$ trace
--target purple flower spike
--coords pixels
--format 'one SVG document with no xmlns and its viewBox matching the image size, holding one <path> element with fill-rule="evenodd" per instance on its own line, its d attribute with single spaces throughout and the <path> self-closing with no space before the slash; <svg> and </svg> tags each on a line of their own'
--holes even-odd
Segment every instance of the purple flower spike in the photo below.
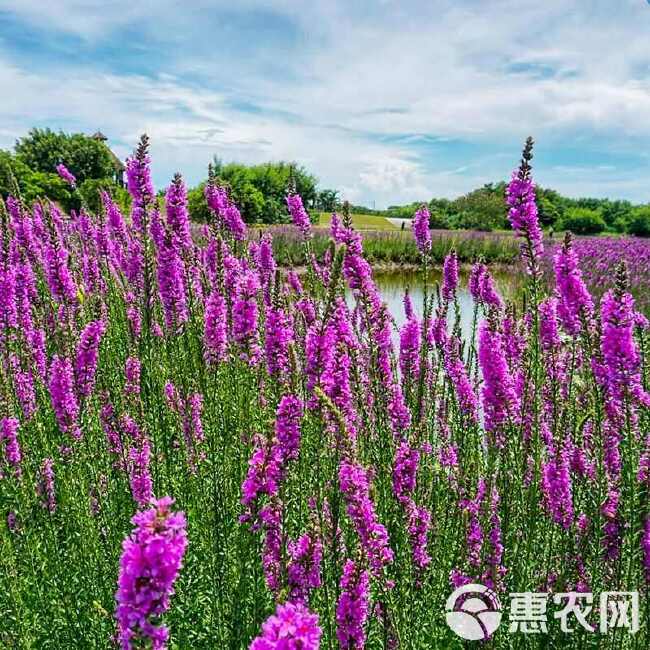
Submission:
<svg viewBox="0 0 650 650">
<path fill-rule="evenodd" d="M 275 614 L 270 616 L 262 626 L 262 634 L 252 641 L 249 650 L 318 650 L 322 633 L 320 628 L 318 615 L 312 613 L 302 604 L 288 602 L 283 605 L 278 605 Z"/>
<path fill-rule="evenodd" d="M 417 246 L 420 251 L 423 255 L 427 254 L 431 248 L 431 236 L 429 228 L 430 215 L 427 207 L 424 205 L 416 211 L 412 221 L 412 227 Z"/>
<path fill-rule="evenodd" d="M 168 629 L 157 620 L 170 607 L 170 599 L 174 592 L 173 586 L 182 565 L 183 557 L 187 547 L 186 522 L 183 512 L 175 513 L 169 509 L 174 500 L 167 496 L 152 502 L 152 508 L 136 514 L 131 520 L 135 527 L 131 535 L 124 540 L 116 598 L 117 604 L 115 614 L 118 623 L 119 639 L 123 650 L 130 650 L 149 640 L 153 649 L 161 649 L 165 647 L 169 634 Z"/>
<path fill-rule="evenodd" d="M 76 186 L 76 179 L 74 175 L 69 171 L 65 165 L 61 163 L 56 166 L 56 170 L 61 179 L 62 179 L 67 183 L 74 189 Z"/>
</svg>

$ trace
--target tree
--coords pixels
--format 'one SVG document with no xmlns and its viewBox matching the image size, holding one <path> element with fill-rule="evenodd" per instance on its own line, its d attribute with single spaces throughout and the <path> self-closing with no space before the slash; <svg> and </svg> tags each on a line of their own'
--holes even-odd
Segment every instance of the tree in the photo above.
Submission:
<svg viewBox="0 0 650 650">
<path fill-rule="evenodd" d="M 601 212 L 604 220 L 608 227 L 619 232 L 625 232 L 629 220 L 632 216 L 633 212 L 633 206 L 629 201 L 623 200 L 616 200 L 612 201 L 605 199 L 601 208 Z"/>
<path fill-rule="evenodd" d="M 79 207 L 78 200 L 74 197 L 73 192 L 67 183 L 56 174 L 47 173 L 30 170 L 28 174 L 21 179 L 21 192 L 23 200 L 29 205 L 38 199 L 45 197 L 59 204 L 66 210 L 75 209 Z"/>
<path fill-rule="evenodd" d="M 4 198 L 10 194 L 16 194 L 16 189 L 22 194 L 24 187 L 24 182 L 27 176 L 31 171 L 25 164 L 14 156 L 11 152 L 0 150 L 0 195 Z"/>
<path fill-rule="evenodd" d="M 542 195 L 537 200 L 538 213 L 540 222 L 543 226 L 553 226 L 560 220 L 561 216 L 559 211 L 555 204 L 549 200 L 549 199 Z"/>
<path fill-rule="evenodd" d="M 113 180 L 107 179 L 87 179 L 77 186 L 78 198 L 83 200 L 84 205 L 93 212 L 98 213 L 102 210 L 101 191 L 107 191 L 119 207 L 126 212 L 130 206 L 130 196 L 125 188 L 117 185 Z"/>
<path fill-rule="evenodd" d="M 636 207 L 631 213 L 627 226 L 627 231 L 628 233 L 642 237 L 650 237 L 650 205 Z"/>
<path fill-rule="evenodd" d="M 205 199 L 204 193 L 206 182 L 202 182 L 197 187 L 193 188 L 188 191 L 188 210 L 192 221 L 199 223 L 207 223 L 210 219 L 210 212 Z"/>
<path fill-rule="evenodd" d="M 488 231 L 506 227 L 507 223 L 504 196 L 499 185 L 495 186 L 490 184 L 465 195 L 454 201 L 454 209 L 457 215 L 455 227 Z"/>
<path fill-rule="evenodd" d="M 291 184 L 300 195 L 306 208 L 315 207 L 317 201 L 316 178 L 307 172 L 303 167 L 285 162 L 271 163 L 249 166 L 237 163 L 222 164 L 216 157 L 213 169 L 217 182 L 228 188 L 232 199 L 240 209 L 243 219 L 248 223 L 260 222 L 270 224 L 287 222 L 289 217 L 286 205 L 286 197 Z M 206 221 L 209 215 L 203 194 L 204 182 L 189 192 L 188 200 L 191 218 L 197 221 Z"/>
<path fill-rule="evenodd" d="M 605 230 L 606 225 L 599 211 L 582 207 L 575 207 L 567 210 L 563 219 L 561 225 L 564 230 L 569 230 L 575 234 L 579 234 L 583 235 L 590 234 L 596 234 Z"/>
<path fill-rule="evenodd" d="M 329 212 L 333 212 L 338 209 L 340 205 L 339 194 L 337 190 L 325 189 L 318 192 L 317 205 L 321 211 Z"/>
<path fill-rule="evenodd" d="M 46 129 L 35 128 L 30 130 L 27 136 L 18 140 L 15 146 L 16 157 L 34 172 L 55 173 L 56 164 L 63 163 L 77 179 L 78 183 L 82 183 L 87 179 L 98 179 L 111 178 L 114 172 L 112 160 L 108 149 L 104 143 L 79 133 L 71 135 Z"/>
<path fill-rule="evenodd" d="M 449 229 L 452 219 L 452 203 L 449 199 L 442 199 L 433 199 L 429 202 L 430 220 L 430 228 L 437 229 Z"/>
</svg>

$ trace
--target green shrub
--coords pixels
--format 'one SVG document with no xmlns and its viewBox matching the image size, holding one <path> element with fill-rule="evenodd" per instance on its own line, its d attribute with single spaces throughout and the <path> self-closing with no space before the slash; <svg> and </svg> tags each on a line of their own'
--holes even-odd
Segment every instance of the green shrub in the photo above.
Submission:
<svg viewBox="0 0 650 650">
<path fill-rule="evenodd" d="M 57 173 L 50 173 L 30 171 L 20 179 L 19 183 L 22 196 L 27 205 L 31 205 L 36 200 L 45 197 L 57 203 L 66 211 L 79 208 L 79 202 L 73 191 L 66 182 L 59 177 Z"/>
<path fill-rule="evenodd" d="M 77 190 L 84 203 L 92 212 L 97 213 L 101 210 L 101 200 L 100 191 L 105 191 L 109 193 L 113 199 L 123 212 L 128 212 L 129 198 L 127 190 L 119 186 L 113 181 L 109 179 L 87 179 L 79 185 Z"/>
<path fill-rule="evenodd" d="M 628 233 L 642 237 L 650 237 L 650 205 L 640 207 L 633 210 L 631 215 L 627 224 L 627 231 Z"/>
<path fill-rule="evenodd" d="M 586 208 L 569 208 L 566 213 L 561 223 L 563 230 L 569 230 L 575 234 L 583 235 L 600 233 L 606 229 L 606 225 L 599 211 L 593 210 Z"/>
<path fill-rule="evenodd" d="M 210 217 L 210 212 L 204 195 L 204 191 L 206 183 L 202 182 L 197 187 L 193 188 L 188 191 L 188 209 L 191 221 L 197 223 L 205 223 L 209 221 Z"/>
</svg>

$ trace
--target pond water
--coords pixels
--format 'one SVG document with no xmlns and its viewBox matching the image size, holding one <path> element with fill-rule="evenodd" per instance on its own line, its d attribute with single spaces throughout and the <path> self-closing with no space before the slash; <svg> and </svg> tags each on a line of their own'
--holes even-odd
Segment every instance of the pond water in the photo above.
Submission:
<svg viewBox="0 0 650 650">
<path fill-rule="evenodd" d="M 406 320 L 403 303 L 405 292 L 408 288 L 415 312 L 421 319 L 423 314 L 424 292 L 422 273 L 401 271 L 386 273 L 375 273 L 373 277 L 388 308 L 398 327 L 402 326 Z M 468 273 L 461 273 L 457 295 L 460 313 L 461 329 L 464 338 L 469 339 L 471 335 L 472 324 L 474 309 L 474 302 L 468 288 Z M 501 272 L 493 274 L 497 289 L 506 300 L 513 297 L 523 281 L 523 277 L 515 271 L 511 273 Z M 427 293 L 435 296 L 436 286 L 442 283 L 442 275 L 440 271 L 432 271 L 427 280 Z M 448 319 L 451 323 L 455 316 L 452 309 L 448 315 Z"/>
</svg>

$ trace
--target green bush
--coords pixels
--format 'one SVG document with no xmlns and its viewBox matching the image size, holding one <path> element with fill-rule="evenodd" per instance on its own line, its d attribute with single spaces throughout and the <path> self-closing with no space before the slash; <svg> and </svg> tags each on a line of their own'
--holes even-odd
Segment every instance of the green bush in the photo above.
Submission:
<svg viewBox="0 0 650 650">
<path fill-rule="evenodd" d="M 455 224 L 457 228 L 486 231 L 507 227 L 507 212 L 504 199 L 504 193 L 488 184 L 482 188 L 473 191 L 457 199 L 454 203 L 454 209 L 457 215 Z"/>
<path fill-rule="evenodd" d="M 63 163 L 76 178 L 78 183 L 90 178 L 110 178 L 114 172 L 113 164 L 108 148 L 101 142 L 81 133 L 67 134 L 44 129 L 33 128 L 29 131 L 28 135 L 18 140 L 15 147 L 16 156 L 22 160 L 26 166 L 37 172 L 48 173 L 55 173 L 57 163 Z"/>
<path fill-rule="evenodd" d="M 643 237 L 650 237 L 650 205 L 640 207 L 633 210 L 627 224 L 627 233 Z"/>
<path fill-rule="evenodd" d="M 130 196 L 125 188 L 120 187 L 113 181 L 109 179 L 87 179 L 80 184 L 77 190 L 83 203 L 93 212 L 97 213 L 101 211 L 101 198 L 100 191 L 107 191 L 109 194 L 124 213 L 127 213 L 130 205 Z"/>
<path fill-rule="evenodd" d="M 210 218 L 210 212 L 204 194 L 206 182 L 202 182 L 196 187 L 188 191 L 188 209 L 191 221 L 198 223 L 207 223 Z"/>
<path fill-rule="evenodd" d="M 597 234 L 606 230 L 606 224 L 599 211 L 586 208 L 569 208 L 566 212 L 561 224 L 563 230 L 569 230 L 575 234 L 583 235 L 592 234 Z"/>
<path fill-rule="evenodd" d="M 55 173 L 50 173 L 30 171 L 20 179 L 19 184 L 23 200 L 29 205 L 38 199 L 45 197 L 59 204 L 66 211 L 79 208 L 79 203 L 78 199 L 67 183 L 63 180 Z"/>
</svg>

